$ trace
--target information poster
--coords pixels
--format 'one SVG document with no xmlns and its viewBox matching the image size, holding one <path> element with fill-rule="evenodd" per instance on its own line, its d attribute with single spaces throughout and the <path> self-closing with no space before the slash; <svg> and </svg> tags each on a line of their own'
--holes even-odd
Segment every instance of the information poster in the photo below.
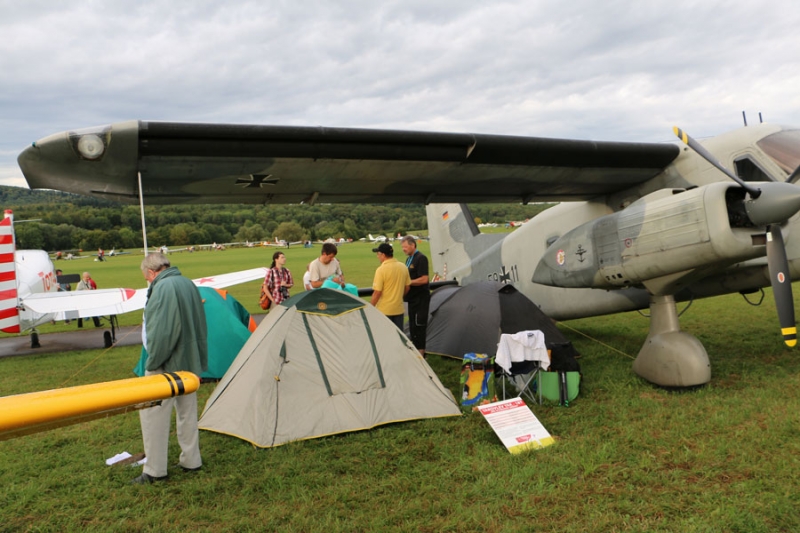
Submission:
<svg viewBox="0 0 800 533">
<path fill-rule="evenodd" d="M 554 439 L 520 397 L 478 406 L 480 411 L 510 453 L 515 454 L 531 449 L 538 449 L 555 443 Z"/>
</svg>

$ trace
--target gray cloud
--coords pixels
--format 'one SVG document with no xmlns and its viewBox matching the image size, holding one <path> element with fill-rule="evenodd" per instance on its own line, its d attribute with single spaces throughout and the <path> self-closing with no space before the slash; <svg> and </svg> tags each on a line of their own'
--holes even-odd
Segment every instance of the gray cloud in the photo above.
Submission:
<svg viewBox="0 0 800 533">
<path fill-rule="evenodd" d="M 458 1 L 228 2 L 143 0 L 134 4 L 76 1 L 71 3 L 0 1 L 0 111 L 0 183 L 22 185 L 15 157 L 29 142 L 58 131 L 133 119 L 368 127 L 460 131 L 614 140 L 671 141 L 671 126 L 678 123 L 699 138 L 741 126 L 741 111 L 746 109 L 752 122 L 760 110 L 768 121 L 800 124 L 800 98 L 796 90 L 800 69 L 798 28 L 800 5 L 782 0 L 762 6 L 747 2 L 631 1 Z"/>
</svg>

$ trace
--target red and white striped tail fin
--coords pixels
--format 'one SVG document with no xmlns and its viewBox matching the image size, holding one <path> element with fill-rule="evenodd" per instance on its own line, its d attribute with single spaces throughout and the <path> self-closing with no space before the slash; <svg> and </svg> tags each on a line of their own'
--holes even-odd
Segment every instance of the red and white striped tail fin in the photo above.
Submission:
<svg viewBox="0 0 800 533">
<path fill-rule="evenodd" d="M 11 210 L 6 210 L 4 219 L 0 222 L 0 331 L 8 333 L 20 333 L 20 324 L 18 306 L 18 298 L 15 261 L 15 242 L 13 226 L 13 214 Z"/>
</svg>

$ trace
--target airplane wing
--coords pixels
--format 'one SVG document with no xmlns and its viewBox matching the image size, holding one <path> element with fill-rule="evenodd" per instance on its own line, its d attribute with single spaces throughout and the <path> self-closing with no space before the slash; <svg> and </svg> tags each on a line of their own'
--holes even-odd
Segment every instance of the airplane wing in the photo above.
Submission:
<svg viewBox="0 0 800 533">
<path fill-rule="evenodd" d="M 147 287 L 139 289 L 102 289 L 91 291 L 62 292 L 33 294 L 25 298 L 22 304 L 38 314 L 55 314 L 55 320 L 61 320 L 115 315 L 143 309 L 146 302 Z M 268 269 L 263 267 L 195 279 L 192 281 L 198 286 L 221 288 L 264 278 Z"/>
<path fill-rule="evenodd" d="M 200 124 L 130 121 L 103 127 L 59 133 L 34 142 L 17 159 L 30 187 L 53 189 L 135 203 L 138 199 L 137 175 L 141 173 L 143 195 L 147 203 L 308 203 L 399 202 L 417 203 L 585 200 L 629 188 L 654 177 L 680 154 L 676 144 L 602 142 L 461 133 L 443 133 L 312 127 Z"/>
<path fill-rule="evenodd" d="M 136 290 L 132 289 L 102 289 L 91 291 L 81 291 L 46 293 L 39 293 L 28 296 L 20 303 L 36 313 L 45 314 L 55 313 L 54 320 L 62 320 L 122 314 L 128 312 L 143 309 L 146 302 L 147 287 Z"/>
<path fill-rule="evenodd" d="M 216 288 L 222 288 L 259 279 L 264 279 L 269 269 L 265 267 L 260 267 L 252 269 L 224 274 L 194 279 L 194 283 L 198 286 L 202 286 Z"/>
</svg>

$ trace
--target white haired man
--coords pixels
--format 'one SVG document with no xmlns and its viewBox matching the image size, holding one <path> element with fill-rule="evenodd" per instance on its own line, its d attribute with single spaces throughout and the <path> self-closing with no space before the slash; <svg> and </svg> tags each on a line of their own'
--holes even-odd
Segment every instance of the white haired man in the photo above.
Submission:
<svg viewBox="0 0 800 533">
<path fill-rule="evenodd" d="M 176 267 L 172 267 L 167 257 L 160 253 L 151 253 L 142 261 L 141 270 L 149 285 L 142 329 L 143 344 L 148 353 L 145 376 L 167 372 L 189 371 L 199 376 L 207 369 L 207 326 L 201 297 L 194 283 L 182 275 Z M 202 465 L 199 444 L 199 433 L 197 423 L 197 393 L 186 395 L 162 400 L 161 405 L 141 410 L 140 416 L 145 454 L 147 458 L 142 474 L 132 481 L 136 484 L 144 484 L 167 480 L 168 476 L 168 446 L 172 409 L 176 410 L 177 435 L 181 451 L 178 465 L 185 471 L 198 471 Z"/>
</svg>

